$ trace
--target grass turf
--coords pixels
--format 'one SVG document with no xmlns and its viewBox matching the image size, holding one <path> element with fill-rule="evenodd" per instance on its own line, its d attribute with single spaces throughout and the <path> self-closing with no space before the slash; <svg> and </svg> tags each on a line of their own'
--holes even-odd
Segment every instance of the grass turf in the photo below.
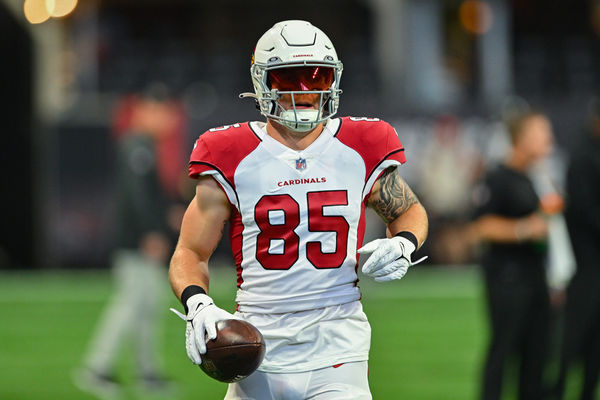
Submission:
<svg viewBox="0 0 600 400">
<path fill-rule="evenodd" d="M 486 336 L 485 317 L 478 276 L 473 269 L 459 269 L 422 268 L 413 270 L 403 280 L 379 285 L 365 278 L 361 280 L 364 307 L 373 328 L 373 337 L 370 364 L 370 384 L 375 399 L 409 399 L 414 400 L 475 399 L 478 388 L 480 362 L 483 354 Z M 15 400 L 67 399 L 72 400 L 93 398 L 75 388 L 69 376 L 80 363 L 98 318 L 111 292 L 111 278 L 107 272 L 78 272 L 52 271 L 10 273 L 0 272 L 0 399 Z M 183 322 L 167 311 L 169 306 L 179 306 L 173 296 L 167 293 L 161 347 L 166 373 L 177 382 L 178 392 L 169 399 L 222 399 L 227 386 L 207 377 L 187 360 L 183 341 L 184 329 Z M 215 268 L 212 279 L 211 295 L 220 306 L 231 311 L 234 307 L 235 271 L 225 268 Z M 119 373 L 128 386 L 127 398 L 153 398 L 149 393 L 141 395 L 136 388 L 130 353 L 126 345 L 118 364 Z"/>
</svg>

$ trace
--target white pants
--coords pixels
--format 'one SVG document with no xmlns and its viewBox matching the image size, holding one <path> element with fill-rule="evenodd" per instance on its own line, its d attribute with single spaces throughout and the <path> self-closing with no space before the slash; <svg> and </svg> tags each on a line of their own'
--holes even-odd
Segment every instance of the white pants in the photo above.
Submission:
<svg viewBox="0 0 600 400">
<path fill-rule="evenodd" d="M 229 384 L 224 400 L 340 400 L 344 399 L 351 400 L 372 400 L 368 383 L 368 365 L 367 361 L 345 363 L 339 366 L 323 368 L 311 371 L 290 373 L 270 373 L 259 371 L 255 372 L 240 382 Z"/>
<path fill-rule="evenodd" d="M 115 290 L 110 301 L 104 311 L 89 347 L 84 365 L 99 373 L 112 373 L 115 362 L 126 340 L 132 338 L 138 372 L 143 375 L 156 373 L 159 368 L 156 340 L 159 312 L 166 289 L 166 268 L 162 265 L 145 258 L 137 252 L 128 250 L 120 250 L 114 253 L 113 270 L 115 281 Z"/>
<path fill-rule="evenodd" d="M 258 370 L 265 372 L 280 373 L 287 373 L 312 371 L 343 363 L 367 361 L 369 355 L 371 330 L 367 317 L 363 311 L 360 301 L 353 302 L 316 309 L 289 313 L 275 314 L 267 314 L 243 312 L 235 312 L 238 316 L 254 325 L 262 334 L 266 343 L 266 355 Z"/>
</svg>

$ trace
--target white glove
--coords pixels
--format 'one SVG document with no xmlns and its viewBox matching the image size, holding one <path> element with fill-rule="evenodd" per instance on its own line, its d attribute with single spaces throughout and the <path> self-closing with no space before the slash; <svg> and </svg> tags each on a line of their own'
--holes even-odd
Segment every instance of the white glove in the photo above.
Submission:
<svg viewBox="0 0 600 400">
<path fill-rule="evenodd" d="M 186 347 L 187 355 L 194 364 L 202 364 L 201 354 L 206 354 L 206 339 L 215 339 L 217 335 L 216 322 L 228 319 L 240 319 L 228 312 L 214 305 L 213 301 L 208 295 L 202 294 L 195 294 L 188 299 L 186 303 L 188 310 L 187 316 L 171 308 L 172 311 L 186 321 Z"/>
<path fill-rule="evenodd" d="M 413 263 L 410 258 L 416 248 L 412 242 L 404 237 L 398 236 L 390 238 L 373 240 L 356 251 L 361 254 L 365 254 L 372 253 L 367 261 L 362 268 L 363 273 L 372 277 L 378 282 L 388 281 L 402 278 L 406 273 L 410 266 L 418 264 L 427 258 L 426 256 Z"/>
</svg>

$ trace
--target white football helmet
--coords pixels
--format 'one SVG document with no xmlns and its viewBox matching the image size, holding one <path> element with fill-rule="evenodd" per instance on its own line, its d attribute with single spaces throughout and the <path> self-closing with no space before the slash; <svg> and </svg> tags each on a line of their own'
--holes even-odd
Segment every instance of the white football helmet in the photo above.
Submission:
<svg viewBox="0 0 600 400">
<path fill-rule="evenodd" d="M 329 38 L 319 29 L 306 21 L 291 20 L 277 23 L 262 36 L 257 43 L 251 62 L 251 76 L 255 93 L 243 93 L 239 97 L 254 97 L 262 114 L 266 117 L 275 120 L 293 130 L 301 132 L 309 131 L 335 114 L 338 109 L 341 91 L 339 85 L 343 67 Z M 297 105 L 293 95 L 306 95 L 309 94 L 317 95 L 319 99 L 318 108 Z M 285 95 L 291 95 L 291 109 L 285 109 L 278 101 Z"/>
</svg>

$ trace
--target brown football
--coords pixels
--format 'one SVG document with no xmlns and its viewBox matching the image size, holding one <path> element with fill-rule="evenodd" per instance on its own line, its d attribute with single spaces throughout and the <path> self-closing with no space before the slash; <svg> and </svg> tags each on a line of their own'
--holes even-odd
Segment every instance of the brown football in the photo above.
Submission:
<svg viewBox="0 0 600 400">
<path fill-rule="evenodd" d="M 217 325 L 217 339 L 206 341 L 207 351 L 202 357 L 201 369 L 208 375 L 217 380 L 230 383 L 238 381 L 246 377 L 256 370 L 263 360 L 265 352 L 265 343 L 261 333 L 250 323 L 240 320 L 231 319 L 219 321 Z"/>
</svg>

